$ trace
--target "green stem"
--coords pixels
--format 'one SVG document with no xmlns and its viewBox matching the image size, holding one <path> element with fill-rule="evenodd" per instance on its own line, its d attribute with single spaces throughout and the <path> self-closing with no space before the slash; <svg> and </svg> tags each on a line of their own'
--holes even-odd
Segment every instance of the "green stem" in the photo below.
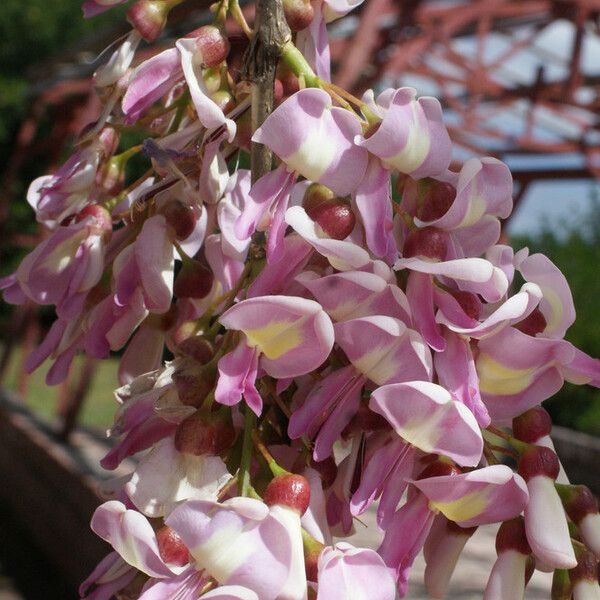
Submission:
<svg viewBox="0 0 600 600">
<path fill-rule="evenodd" d="M 297 77 L 303 77 L 307 86 L 310 87 L 319 87 L 320 81 L 305 58 L 291 41 L 284 46 L 281 58 Z"/>
<path fill-rule="evenodd" d="M 240 464 L 240 471 L 238 479 L 238 493 L 242 496 L 248 496 L 250 488 L 250 468 L 252 456 L 252 434 L 256 417 L 250 408 L 246 404 L 245 409 L 245 415 L 243 439 L 242 454 Z"/>
</svg>

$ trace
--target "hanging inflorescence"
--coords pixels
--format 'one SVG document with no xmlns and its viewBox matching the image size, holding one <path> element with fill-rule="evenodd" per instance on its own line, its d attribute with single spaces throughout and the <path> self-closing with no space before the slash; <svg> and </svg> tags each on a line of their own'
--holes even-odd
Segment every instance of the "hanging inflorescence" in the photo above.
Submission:
<svg viewBox="0 0 600 600">
<path fill-rule="evenodd" d="M 53 175 L 37 178 L 26 198 L 50 234 L 1 285 L 7 302 L 55 305 L 57 318 L 41 345 L 26 360 L 30 371 L 50 357 L 49 385 L 63 381 L 77 352 L 101 359 L 121 350 L 113 447 L 100 464 L 114 470 L 126 457 L 137 456 L 135 472 L 111 485 L 110 499 L 95 511 L 91 528 L 114 548 L 81 587 L 82 598 L 202 599 L 285 600 L 355 598 L 389 600 L 406 593 L 411 565 L 422 549 L 426 560 L 425 583 L 432 597 L 442 598 L 462 548 L 479 525 L 498 523 L 497 556 L 485 593 L 486 600 L 521 600 L 532 569 L 555 570 L 553 599 L 599 599 L 596 571 L 600 548 L 600 519 L 596 502 L 587 488 L 569 484 L 551 444 L 549 415 L 539 406 L 567 381 L 600 385 L 600 364 L 562 339 L 576 316 L 567 280 L 547 257 L 499 244 L 500 224 L 512 211 L 512 178 L 507 166 L 493 158 L 473 158 L 450 169 L 452 148 L 439 102 L 410 88 L 390 89 L 358 99 L 330 82 L 326 23 L 351 11 L 361 0 L 283 0 L 283 10 L 292 31 L 280 44 L 274 111 L 252 132 L 253 86 L 227 63 L 230 47 L 226 26 L 236 22 L 241 35 L 254 36 L 236 0 L 222 0 L 213 7 L 214 21 L 132 67 L 140 40 L 156 41 L 178 0 L 136 0 L 127 14 L 134 29 L 93 77 L 105 106 L 100 119 L 84 131 L 71 158 Z M 337 538 L 351 535 L 355 518 L 374 507 L 383 540 L 377 549 L 358 548 Z M 273 152 L 273 168 L 264 174 L 245 169 L 251 139 Z M 124 0 L 85 0 L 84 13 L 91 17 Z M 129 160 L 141 156 L 149 168 L 132 176 Z M 141 141 L 124 149 L 121 137 Z"/>
</svg>

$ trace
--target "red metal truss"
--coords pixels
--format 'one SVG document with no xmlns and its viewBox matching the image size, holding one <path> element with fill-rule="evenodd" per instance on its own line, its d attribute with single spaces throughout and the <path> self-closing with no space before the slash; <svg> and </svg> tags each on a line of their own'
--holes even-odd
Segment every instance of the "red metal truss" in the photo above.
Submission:
<svg viewBox="0 0 600 600">
<path fill-rule="evenodd" d="M 452 138 L 466 155 L 512 156 L 517 179 L 524 185 L 534 179 L 547 177 L 550 172 L 526 160 L 525 155 L 569 155 L 564 162 L 552 163 L 552 177 L 600 177 L 600 0 L 366 0 L 357 13 L 333 28 L 332 56 L 334 60 L 336 83 L 358 94 L 371 87 L 375 89 L 401 85 L 413 85 L 422 93 L 433 89 L 444 105 Z M 547 37 L 558 34 L 561 44 L 548 48 Z M 546 44 L 538 43 L 545 35 Z"/>
</svg>

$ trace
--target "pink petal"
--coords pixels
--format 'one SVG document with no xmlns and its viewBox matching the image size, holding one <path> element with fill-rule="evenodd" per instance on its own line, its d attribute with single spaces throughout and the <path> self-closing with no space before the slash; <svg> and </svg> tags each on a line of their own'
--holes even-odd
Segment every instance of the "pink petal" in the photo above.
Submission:
<svg viewBox="0 0 600 600">
<path fill-rule="evenodd" d="M 256 347 L 261 354 L 261 365 L 269 375 L 277 378 L 294 377 L 310 372 L 322 364 L 332 349 L 334 337 L 332 322 L 318 303 L 304 298 L 285 296 L 263 296 L 242 301 L 221 315 L 220 321 L 226 328 L 244 331 L 249 345 Z"/>
<path fill-rule="evenodd" d="M 372 393 L 369 405 L 371 409 L 385 417 L 399 436 L 404 440 L 426 453 L 441 454 L 449 457 L 462 466 L 476 466 L 480 460 L 483 448 L 483 440 L 477 423 L 472 413 L 463 404 L 453 400 L 449 392 L 440 386 L 433 383 L 421 381 L 415 381 L 381 386 Z"/>
<path fill-rule="evenodd" d="M 355 201 L 363 223 L 368 247 L 375 256 L 391 258 L 392 263 L 397 255 L 395 240 L 392 234 L 393 220 L 390 181 L 390 172 L 382 166 L 380 161 L 374 157 L 370 157 L 365 176 L 356 191 Z"/>
<path fill-rule="evenodd" d="M 110 543 L 126 562 L 152 577 L 169 577 L 173 574 L 163 561 L 160 555 L 156 538 L 153 528 L 145 517 L 136 511 L 126 509 L 125 505 L 117 501 L 109 501 L 100 506 L 95 512 L 92 518 L 91 527 L 98 536 Z"/>
<path fill-rule="evenodd" d="M 433 509 L 440 511 L 445 517 L 463 527 L 471 527 L 483 524 L 499 522 L 510 519 L 521 513 L 527 504 L 529 497 L 526 484 L 520 476 L 504 465 L 494 465 L 458 475 L 432 477 L 415 481 L 412 483 L 426 495 Z"/>
</svg>

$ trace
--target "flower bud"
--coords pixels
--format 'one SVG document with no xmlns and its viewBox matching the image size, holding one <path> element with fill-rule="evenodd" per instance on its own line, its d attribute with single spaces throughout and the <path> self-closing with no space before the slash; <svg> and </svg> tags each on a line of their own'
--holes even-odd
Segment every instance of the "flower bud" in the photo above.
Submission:
<svg viewBox="0 0 600 600">
<path fill-rule="evenodd" d="M 452 476 L 460 474 L 461 470 L 455 465 L 449 462 L 441 460 L 436 460 L 425 468 L 418 477 L 417 479 L 424 479 L 432 477 L 447 476 Z"/>
<path fill-rule="evenodd" d="M 515 328 L 528 335 L 535 336 L 545 330 L 547 325 L 547 321 L 541 311 L 536 307 L 527 317 L 515 325 Z"/>
<path fill-rule="evenodd" d="M 531 551 L 525 536 L 525 529 L 521 518 L 517 518 L 502 524 L 498 532 L 496 540 L 497 559 L 492 569 L 484 595 L 484 600 L 521 600 L 524 596 L 529 555 Z"/>
<path fill-rule="evenodd" d="M 283 6 L 285 17 L 292 32 L 298 32 L 308 27 L 314 18 L 314 10 L 310 0 L 283 0 Z"/>
<path fill-rule="evenodd" d="M 197 220 L 196 214 L 193 208 L 189 205 L 179 200 L 174 200 L 165 205 L 160 211 L 164 216 L 168 225 L 172 228 L 176 239 L 179 240 L 185 240 L 192 234 L 195 228 Z"/>
<path fill-rule="evenodd" d="M 598 502 L 590 490 L 586 486 L 580 485 L 557 485 L 557 490 L 562 501 L 564 509 L 569 517 L 578 528 L 581 538 L 586 545 L 596 556 L 600 557 L 600 516 L 598 513 Z"/>
<path fill-rule="evenodd" d="M 200 364 L 205 364 L 210 361 L 214 354 L 214 350 L 211 343 L 203 337 L 197 335 L 193 335 L 180 342 L 177 346 L 177 352 L 191 358 Z"/>
<path fill-rule="evenodd" d="M 180 298 L 192 298 L 201 299 L 208 295 L 212 288 L 214 276 L 211 270 L 199 261 L 192 259 L 184 261 L 183 265 L 176 278 L 173 289 L 176 296 Z"/>
<path fill-rule="evenodd" d="M 513 429 L 513 434 L 516 438 L 525 442 L 533 444 L 542 438 L 550 434 L 552 427 L 552 422 L 549 414 L 540 405 L 527 411 L 521 415 L 513 419 L 512 427 Z"/>
<path fill-rule="evenodd" d="M 560 467 L 557 455 L 551 449 L 541 446 L 531 446 L 520 456 L 518 470 L 520 475 L 524 478 L 526 482 L 532 478 L 540 475 L 555 480 L 558 475 Z"/>
<path fill-rule="evenodd" d="M 163 525 L 156 532 L 158 547 L 161 558 L 167 563 L 179 566 L 183 566 L 189 563 L 190 559 L 189 552 L 187 548 L 177 533 L 167 525 Z"/>
<path fill-rule="evenodd" d="M 356 221 L 354 213 L 348 204 L 342 200 L 338 199 L 322 203 L 315 207 L 306 211 L 308 216 L 312 218 L 330 238 L 338 240 L 343 240 L 351 233 L 355 226 Z"/>
<path fill-rule="evenodd" d="M 172 378 L 177 390 L 179 399 L 184 405 L 199 407 L 206 396 L 213 388 L 216 376 L 216 369 L 209 366 L 204 367 L 192 360 L 184 359 L 173 374 Z"/>
<path fill-rule="evenodd" d="M 409 231 L 404 244 L 403 253 L 404 258 L 421 257 L 432 259 L 438 261 L 444 261 L 447 255 L 449 242 L 449 235 L 446 231 L 433 227 L 426 227 Z"/>
<path fill-rule="evenodd" d="M 548 448 L 541 446 L 529 446 L 521 456 L 518 470 L 527 483 L 529 495 L 529 501 L 524 511 L 527 540 L 536 558 L 549 567 L 556 568 L 573 568 L 576 563 L 565 513 L 554 482 L 559 472 L 559 463 L 556 454 Z"/>
<path fill-rule="evenodd" d="M 514 550 L 524 555 L 531 555 L 531 549 L 527 541 L 526 536 L 524 521 L 522 517 L 517 518 L 504 522 L 499 529 L 496 538 L 495 548 L 498 554 L 504 551 L 510 550 Z"/>
<path fill-rule="evenodd" d="M 166 24 L 169 11 L 171 7 L 169 2 L 162 0 L 138 0 L 127 10 L 127 19 L 129 22 L 147 42 L 153 42 L 160 36 Z"/>
<path fill-rule="evenodd" d="M 584 548 L 578 547 L 576 552 L 577 562 L 577 566 L 569 572 L 569 577 L 572 586 L 573 600 L 596 600 L 600 599 L 600 587 L 598 584 L 598 562 L 593 553 Z"/>
<path fill-rule="evenodd" d="M 215 67 L 224 61 L 228 56 L 230 49 L 230 44 L 227 38 L 221 29 L 213 25 L 206 25 L 197 29 L 186 36 L 190 38 L 195 38 L 196 44 L 196 48 L 200 55 L 202 64 L 206 67 L 210 68 Z"/>
<path fill-rule="evenodd" d="M 307 187 L 303 197 L 302 204 L 307 213 L 312 210 L 323 204 L 334 200 L 336 197 L 335 193 L 329 188 L 322 184 L 318 183 L 312 183 Z"/>
<path fill-rule="evenodd" d="M 451 184 L 431 179 L 424 179 L 419 181 L 418 186 L 418 192 L 419 196 L 417 212 L 417 217 L 422 221 L 432 221 L 441 217 L 446 213 L 452 204 L 456 196 L 456 190 Z"/>
<path fill-rule="evenodd" d="M 231 447 L 235 438 L 235 432 L 229 420 L 216 414 L 212 414 L 208 418 L 196 412 L 183 420 L 176 429 L 174 440 L 175 447 L 179 452 L 198 456 L 207 454 L 212 455 L 218 455 Z"/>
<path fill-rule="evenodd" d="M 112 233 L 112 218 L 110 212 L 105 208 L 99 205 L 92 204 L 83 208 L 77 215 L 75 219 L 76 223 L 82 221 L 89 217 L 93 217 L 95 220 L 95 226 L 99 233 L 110 236 Z"/>
<path fill-rule="evenodd" d="M 301 515 L 305 513 L 309 505 L 310 499 L 310 485 L 308 481 L 304 476 L 298 474 L 288 473 L 290 474 L 279 475 L 273 478 L 264 492 L 263 499 L 268 506 L 281 505 L 288 507 L 296 511 Z"/>
<path fill-rule="evenodd" d="M 482 304 L 476 294 L 470 292 L 457 290 L 458 291 L 452 291 L 452 295 L 459 304 L 467 316 L 475 320 L 479 320 L 480 316 L 481 316 Z"/>
</svg>

